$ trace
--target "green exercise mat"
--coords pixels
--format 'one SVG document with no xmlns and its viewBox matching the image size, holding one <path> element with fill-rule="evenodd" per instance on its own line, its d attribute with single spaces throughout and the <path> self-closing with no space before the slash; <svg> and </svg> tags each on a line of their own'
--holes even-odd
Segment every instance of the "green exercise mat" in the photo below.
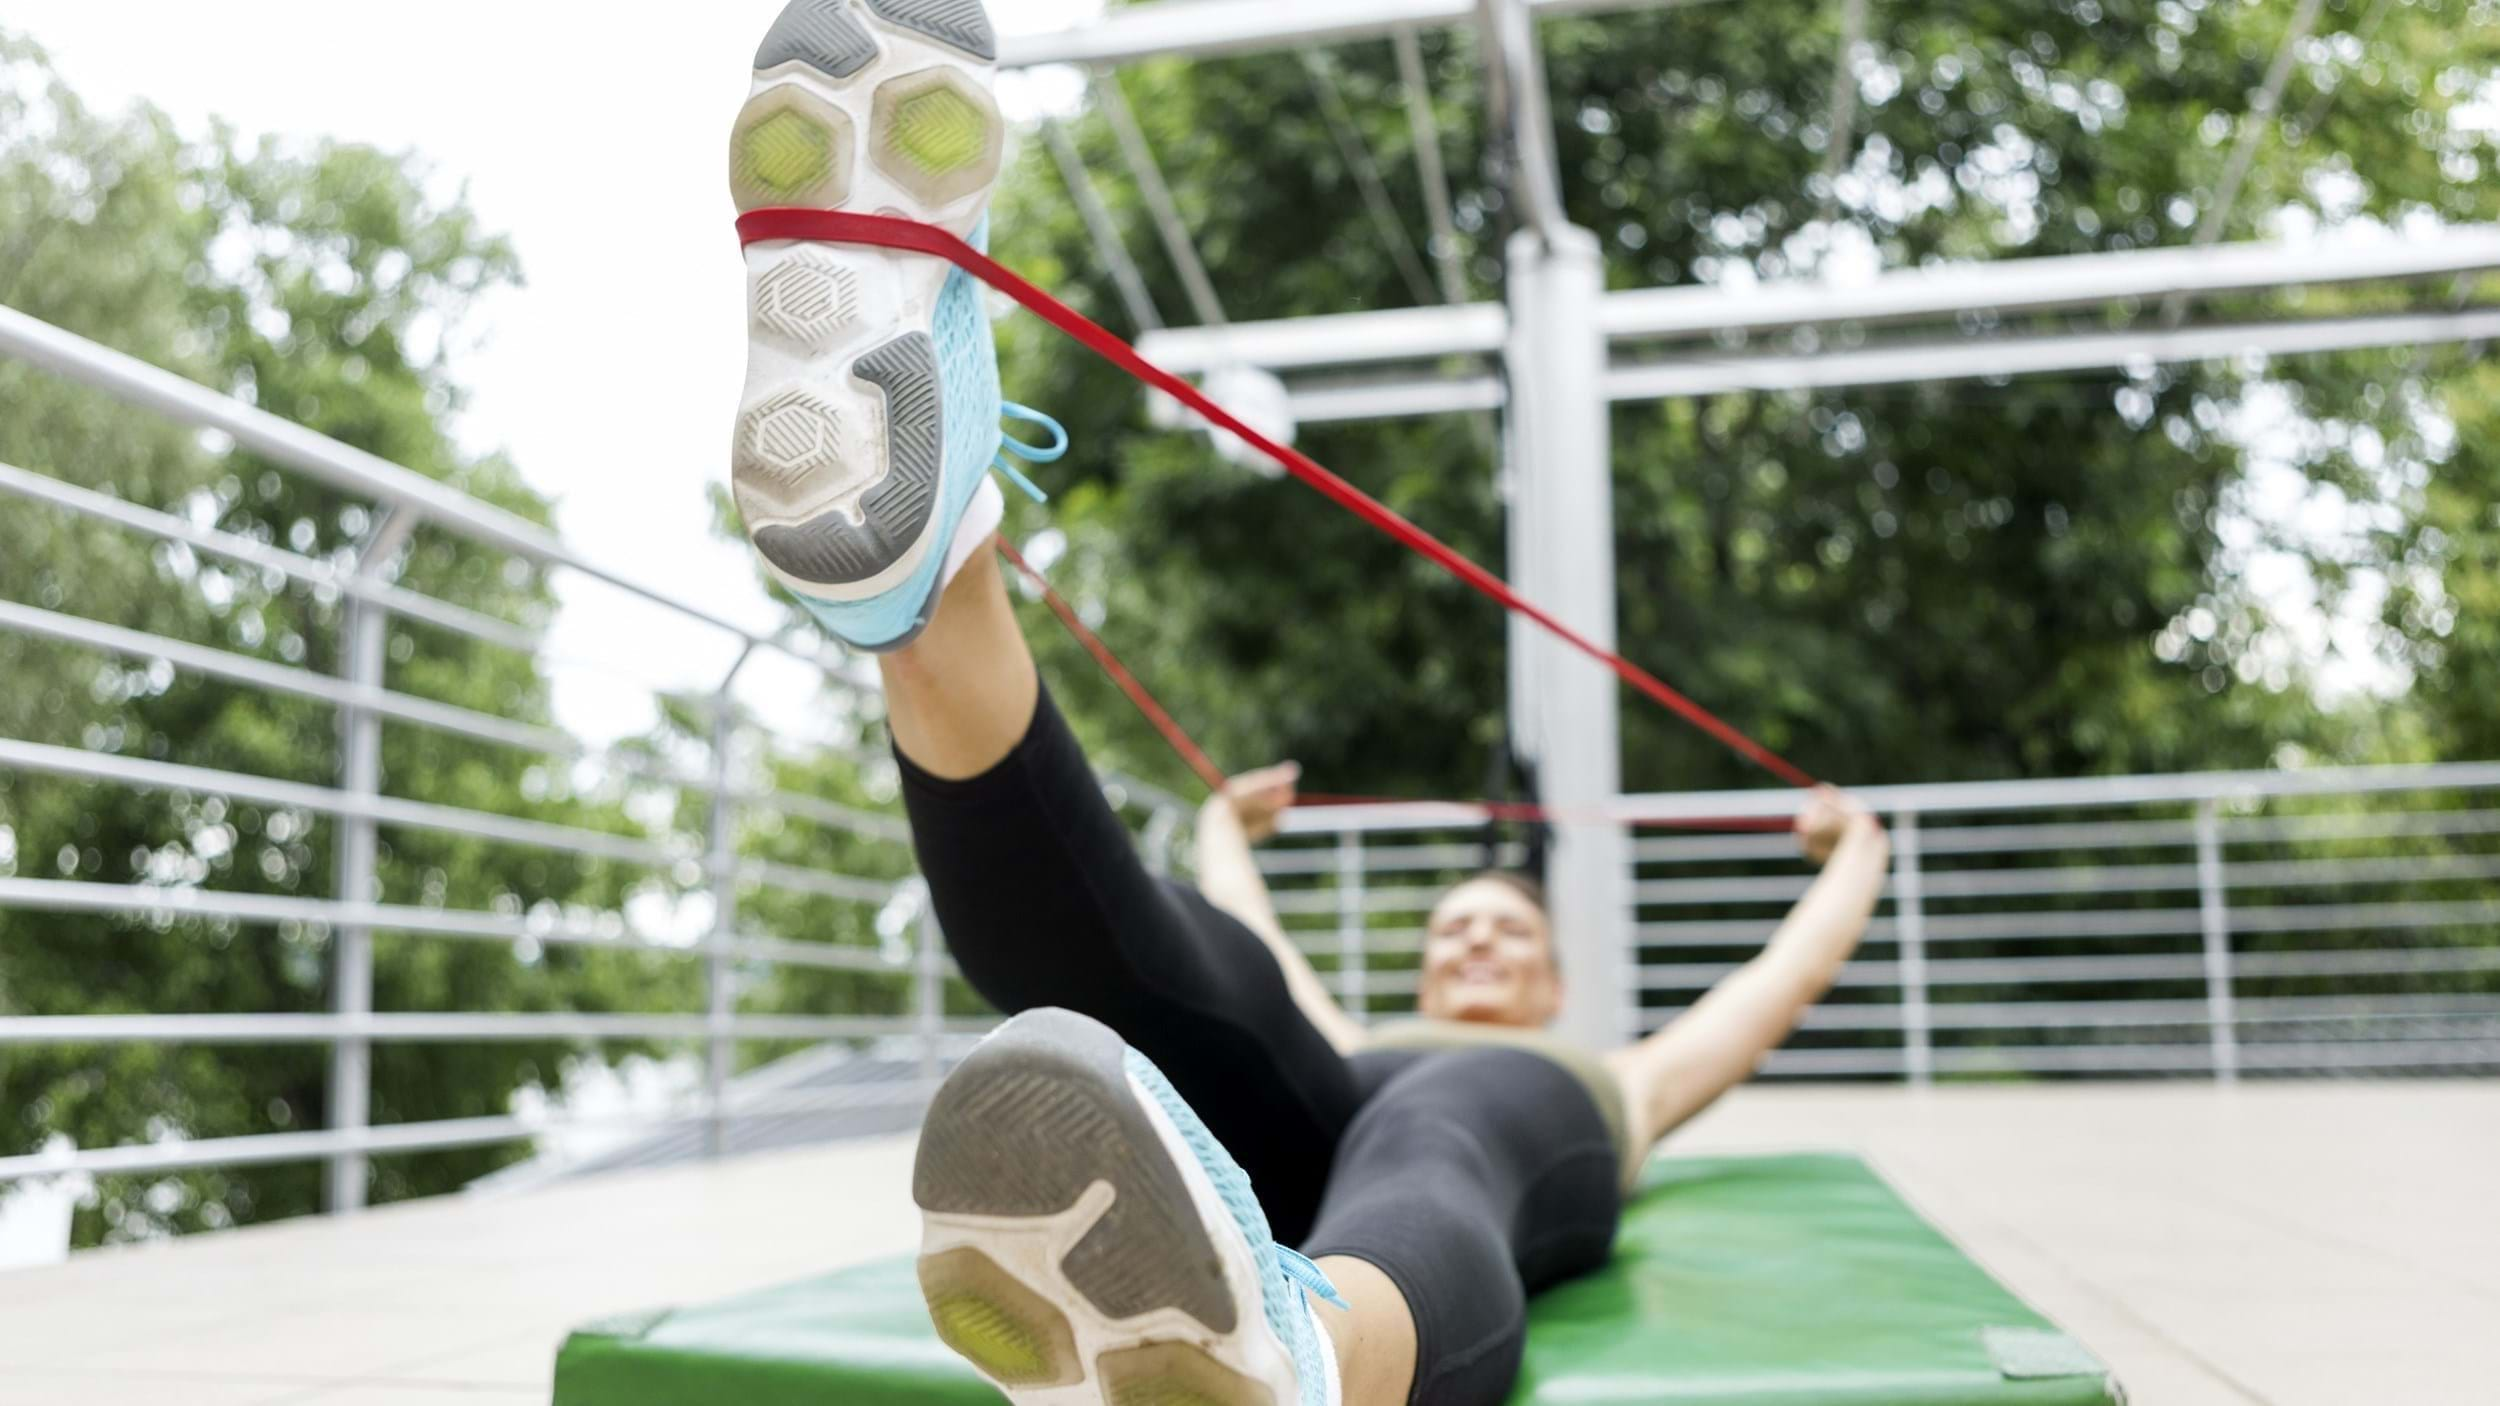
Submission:
<svg viewBox="0 0 2500 1406">
<path fill-rule="evenodd" d="M 1855 1157 L 1814 1155 L 1756 1159 L 1662 1159 L 1651 1166 L 1608 1270 L 1545 1294 L 1532 1306 L 1530 1343 L 1515 1406 L 1604 1406 L 1608 1403 L 1743 1403 L 1747 1406 L 2086 1406 L 2120 1400 L 2105 1368 L 1961 1253 Z M 555 1406 L 994 1406 L 1000 1397 L 934 1339 L 910 1260 L 880 1263 L 719 1304 L 603 1323 L 576 1333 L 559 1358 Z"/>
</svg>

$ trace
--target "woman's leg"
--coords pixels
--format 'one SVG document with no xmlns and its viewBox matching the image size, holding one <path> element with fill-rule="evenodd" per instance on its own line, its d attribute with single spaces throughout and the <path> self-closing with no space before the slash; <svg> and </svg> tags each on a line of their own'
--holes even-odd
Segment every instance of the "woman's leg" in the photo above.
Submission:
<svg viewBox="0 0 2500 1406">
<path fill-rule="evenodd" d="M 1033 719 L 1040 686 L 1036 665 L 1010 604 L 997 558 L 984 550 L 968 560 L 945 591 L 941 604 L 921 637 L 906 649 L 878 657 L 895 748 L 926 773 L 947 780 L 968 780 L 996 768 L 1025 736 Z"/>
<path fill-rule="evenodd" d="M 1494 1049 L 1423 1055 L 1368 1055 L 1355 1060 L 1374 1092 L 1342 1140 L 1318 1223 L 1306 1245 L 1355 1306 L 1330 1321 L 1351 1406 L 1497 1406 L 1514 1385 L 1525 1340 L 1525 1304 L 1534 1292 L 1604 1264 L 1620 1214 L 1619 1157 L 1604 1120 L 1582 1086 L 1564 1069 L 1531 1053 Z"/>
<path fill-rule="evenodd" d="M 1335 1144 L 1359 1108 L 1360 1091 L 1346 1062 L 1298 1011 L 1274 958 L 1256 936 L 1189 889 L 1159 881 L 1146 870 L 1078 745 L 1038 680 L 994 558 L 984 554 L 961 570 L 921 639 L 883 661 L 889 709 L 916 846 L 949 947 L 975 990 L 1008 1014 L 1049 1007 L 1073 1010 L 1106 1024 L 1163 1070 L 1252 1178 L 1278 1237 L 1294 1244 L 1313 1222 Z"/>
</svg>

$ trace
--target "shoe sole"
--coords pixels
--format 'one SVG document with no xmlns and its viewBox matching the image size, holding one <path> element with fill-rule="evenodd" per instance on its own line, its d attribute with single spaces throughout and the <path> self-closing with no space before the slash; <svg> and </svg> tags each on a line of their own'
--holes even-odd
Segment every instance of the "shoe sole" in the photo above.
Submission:
<svg viewBox="0 0 2500 1406">
<path fill-rule="evenodd" d="M 1211 1229 L 1231 1224 L 1210 1182 L 1155 1101 L 1128 1076 L 1125 1044 L 1104 1026 L 1061 1010 L 1019 1016 L 976 1050 L 941 1089 L 923 1129 L 913 1193 L 925 1216 L 920 1278 L 939 1337 L 1021 1406 L 1297 1406 L 1290 1357 L 1265 1322 L 1258 1268 L 1241 1236 Z"/>
<path fill-rule="evenodd" d="M 732 454 L 732 492 L 751 538 L 771 569 L 791 588 L 823 601 L 867 600 L 908 580 L 930 552 L 944 465 L 946 416 L 933 317 L 949 266 L 881 250 L 776 241 L 749 247 L 750 359 Z M 981 0 L 793 0 L 758 48 L 755 86 L 732 131 L 731 189 L 740 211 L 772 207 L 853 209 L 898 215 L 970 235 L 1003 161 L 1005 127 L 989 91 L 996 44 Z"/>
</svg>

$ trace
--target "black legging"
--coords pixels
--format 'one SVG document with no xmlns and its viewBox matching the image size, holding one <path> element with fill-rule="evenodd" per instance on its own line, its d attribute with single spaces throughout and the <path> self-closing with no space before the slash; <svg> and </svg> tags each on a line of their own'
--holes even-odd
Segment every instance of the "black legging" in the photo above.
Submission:
<svg viewBox="0 0 2500 1406">
<path fill-rule="evenodd" d="M 1258 937 L 1193 890 L 1149 874 L 1046 690 L 1026 737 L 994 770 L 970 781 L 938 780 L 902 758 L 904 792 L 920 860 L 950 947 L 972 986 L 1003 1012 L 1062 1007 L 1103 1021 L 1160 1067 L 1252 1178 L 1278 1240 L 1316 1257 L 1345 1254 L 1378 1266 L 1399 1287 L 1414 1314 L 1419 1350 L 1413 1401 L 1423 1406 L 1491 1406 L 1507 1396 L 1519 1368 L 1528 1295 L 1605 1262 L 1620 1213 L 1617 1151 L 1593 1098 L 1567 1070 L 1537 1055 L 1506 1049 L 1340 1055 L 1296 1007 L 1275 958 Z"/>
</svg>

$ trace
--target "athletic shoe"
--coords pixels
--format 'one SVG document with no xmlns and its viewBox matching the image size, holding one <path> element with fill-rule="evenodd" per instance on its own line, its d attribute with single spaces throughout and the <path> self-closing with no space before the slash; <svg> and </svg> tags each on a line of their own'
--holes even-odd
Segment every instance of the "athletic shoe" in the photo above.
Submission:
<svg viewBox="0 0 2500 1406">
<path fill-rule="evenodd" d="M 751 355 L 733 453 L 732 489 L 747 532 L 769 568 L 843 642 L 879 652 L 907 645 L 926 625 L 947 578 L 995 529 L 1004 504 L 987 476 L 1002 451 L 1002 406 L 992 333 L 977 282 L 942 260 L 872 248 L 776 240 L 748 247 Z M 846 209 L 915 219 L 985 245 L 988 196 L 1001 168 L 1006 129 L 991 95 L 997 44 L 981 0 L 793 0 L 759 48 L 753 92 L 734 126 L 731 161 L 732 192 L 741 211 L 774 207 Z"/>
<path fill-rule="evenodd" d="M 913 1190 L 925 1217 L 920 1279 L 940 1338 L 1021 1406 L 1339 1406 L 1336 1360 L 1308 1295 L 1342 1304 L 1311 1262 L 1274 1243 L 1247 1177 L 1155 1067 L 1103 1025 L 1064 1010 L 1019 1015 L 978 1047 L 940 1090 L 922 1134 Z"/>
</svg>

